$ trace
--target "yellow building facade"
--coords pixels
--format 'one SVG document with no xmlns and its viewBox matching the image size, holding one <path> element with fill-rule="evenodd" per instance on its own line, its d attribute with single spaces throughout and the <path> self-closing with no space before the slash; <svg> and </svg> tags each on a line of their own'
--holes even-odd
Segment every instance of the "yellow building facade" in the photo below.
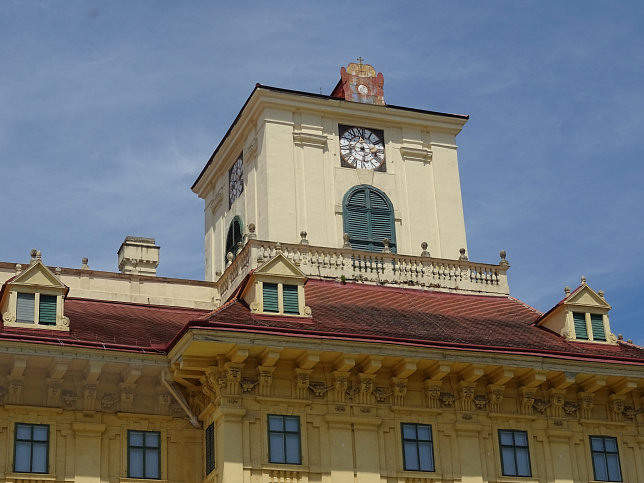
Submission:
<svg viewBox="0 0 644 483">
<path fill-rule="evenodd" d="M 205 203 L 205 282 L 156 277 L 159 249 L 153 239 L 127 237 L 118 253 L 119 273 L 92 271 L 84 259 L 80 269 L 48 267 L 35 249 L 27 263 L 0 263 L 0 482 L 316 482 L 431 483 L 644 481 L 644 350 L 611 333 L 608 301 L 583 280 L 545 315 L 510 296 L 505 252 L 495 264 L 468 260 L 458 169 L 456 138 L 468 117 L 389 105 L 384 101 L 384 78 L 362 62 L 341 69 L 341 80 L 329 96 L 257 85 L 192 187 Z"/>
</svg>

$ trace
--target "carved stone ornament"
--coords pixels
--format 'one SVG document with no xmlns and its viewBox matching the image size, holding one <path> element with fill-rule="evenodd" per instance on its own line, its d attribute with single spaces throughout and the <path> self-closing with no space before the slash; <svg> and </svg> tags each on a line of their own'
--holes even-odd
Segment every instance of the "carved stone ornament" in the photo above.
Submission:
<svg viewBox="0 0 644 483">
<path fill-rule="evenodd" d="M 432 408 L 436 408 L 440 407 L 440 402 L 441 388 L 440 384 L 434 383 L 431 381 L 425 381 L 426 389 L 426 395 L 428 407 Z"/>
<path fill-rule="evenodd" d="M 568 416 L 574 416 L 577 412 L 579 408 L 579 404 L 576 403 L 571 401 L 566 401 L 563 405 L 563 409 L 564 413 Z"/>
<path fill-rule="evenodd" d="M 407 379 L 395 378 L 391 378 L 391 386 L 393 394 L 395 406 L 403 406 L 404 404 L 405 397 L 407 393 Z"/>
<path fill-rule="evenodd" d="M 7 323 L 15 323 L 16 319 L 14 314 L 7 311 L 8 312 L 3 313 L 3 315 L 2 317 L 4 322 Z"/>
<path fill-rule="evenodd" d="M 533 406 L 537 413 L 541 415 L 545 414 L 545 410 L 552 404 L 550 401 L 548 401 L 541 399 L 535 399 L 533 403 Z"/>
<path fill-rule="evenodd" d="M 322 398 L 329 390 L 334 388 L 336 385 L 331 385 L 327 386 L 322 382 L 310 382 L 308 388 L 313 394 L 316 397 Z"/>
<path fill-rule="evenodd" d="M 446 392 L 442 392 L 441 394 L 440 392 L 440 401 L 443 406 L 451 408 L 454 404 L 455 398 L 454 394 Z"/>
<path fill-rule="evenodd" d="M 623 411 L 623 413 L 624 417 L 630 421 L 634 420 L 636 416 L 644 411 L 644 409 L 643 408 L 635 409 L 634 407 L 630 406 L 624 406 Z"/>
<path fill-rule="evenodd" d="M 388 398 L 392 395 L 392 392 L 383 387 L 378 387 L 374 388 L 373 393 L 377 403 L 382 403 L 386 402 Z"/>
<path fill-rule="evenodd" d="M 520 389 L 521 395 L 521 413 L 527 415 L 532 414 L 532 412 L 535 400 L 536 393 L 536 389 L 530 388 L 524 388 L 526 387 Z"/>
<path fill-rule="evenodd" d="M 476 394 L 474 397 L 474 403 L 477 409 L 481 410 L 485 409 L 486 406 L 489 401 L 489 397 L 487 395 L 483 394 Z"/>
<path fill-rule="evenodd" d="M 241 388 L 243 393 L 248 393 L 252 391 L 254 387 L 258 384 L 258 380 L 254 378 L 253 378 L 245 377 L 247 378 L 242 378 L 240 382 Z"/>
<path fill-rule="evenodd" d="M 114 408 L 117 401 L 117 397 L 113 394 L 109 393 L 110 394 L 104 394 L 102 398 L 101 399 L 101 406 L 103 410 L 109 410 Z"/>
</svg>

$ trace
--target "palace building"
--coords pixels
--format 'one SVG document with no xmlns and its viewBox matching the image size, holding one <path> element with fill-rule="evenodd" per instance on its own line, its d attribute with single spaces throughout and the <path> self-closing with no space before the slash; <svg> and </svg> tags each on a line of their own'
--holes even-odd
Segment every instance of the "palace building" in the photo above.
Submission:
<svg viewBox="0 0 644 483">
<path fill-rule="evenodd" d="M 158 277 L 159 248 L 153 238 L 126 237 L 118 252 L 118 273 L 91 270 L 85 258 L 80 268 L 49 267 L 37 249 L 25 261 L 0 262 L 0 483 L 50 482 L 109 483 L 142 481 L 253 483 L 419 483 L 644 481 L 644 349 L 612 334 L 607 299 L 583 279 L 545 314 L 510 296 L 507 255 L 501 250 L 497 264 L 469 261 L 459 179 L 456 139 L 469 117 L 385 104 L 383 75 L 360 61 L 342 68 L 340 81 L 329 96 L 257 84 L 192 186 L 205 206 L 205 281 Z"/>
</svg>

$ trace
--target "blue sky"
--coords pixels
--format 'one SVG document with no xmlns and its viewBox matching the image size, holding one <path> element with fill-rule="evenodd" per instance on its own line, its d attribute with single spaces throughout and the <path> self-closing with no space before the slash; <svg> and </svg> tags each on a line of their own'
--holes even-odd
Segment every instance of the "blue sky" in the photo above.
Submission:
<svg viewBox="0 0 644 483">
<path fill-rule="evenodd" d="M 500 249 L 508 251 L 512 295 L 544 311 L 562 299 L 564 286 L 577 287 L 581 275 L 612 304 L 612 330 L 644 346 L 644 255 L 639 243 L 644 237 L 644 142 L 644 4 L 639 1 L 474 1 L 230 2 L 6 0 L 0 3 L 0 151 L 3 234 L 0 238 L 0 260 L 26 263 L 31 247 L 42 250 L 45 264 L 78 268 L 84 255 L 93 269 L 116 270 L 116 252 L 125 235 L 152 236 L 161 246 L 160 276 L 203 278 L 203 204 L 189 188 L 256 83 L 328 94 L 339 78 L 339 68 L 361 56 L 385 76 L 385 100 L 392 104 L 472 116 L 457 140 L 470 259 L 495 263 Z"/>
</svg>

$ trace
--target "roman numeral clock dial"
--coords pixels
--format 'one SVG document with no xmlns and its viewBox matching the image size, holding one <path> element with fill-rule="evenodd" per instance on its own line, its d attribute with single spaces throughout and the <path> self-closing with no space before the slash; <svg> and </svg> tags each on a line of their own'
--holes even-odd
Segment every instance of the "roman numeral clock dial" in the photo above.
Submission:
<svg viewBox="0 0 644 483">
<path fill-rule="evenodd" d="M 340 124 L 339 128 L 340 144 L 340 151 L 343 165 L 348 167 L 384 171 L 385 164 L 385 157 L 383 135 L 383 131 L 361 127 L 344 126 Z"/>
</svg>

